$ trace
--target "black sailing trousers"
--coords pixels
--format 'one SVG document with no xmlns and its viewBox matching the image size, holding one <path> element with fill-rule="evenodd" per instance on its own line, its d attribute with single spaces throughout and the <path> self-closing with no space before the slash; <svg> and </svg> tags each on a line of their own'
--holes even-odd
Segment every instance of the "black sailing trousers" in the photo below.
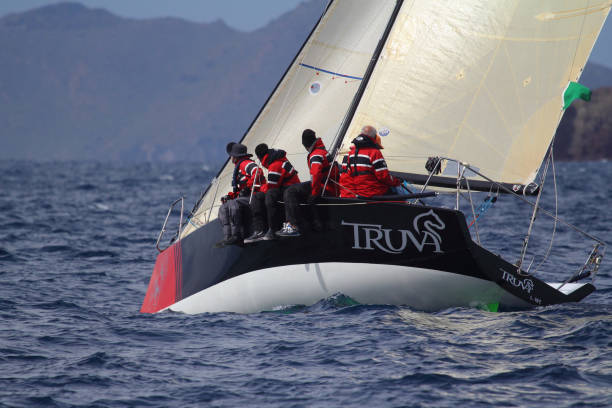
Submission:
<svg viewBox="0 0 612 408">
<path fill-rule="evenodd" d="M 305 218 L 314 230 L 320 231 L 323 227 L 317 208 L 311 195 L 311 181 L 292 185 L 285 191 L 284 196 L 286 220 L 293 225 L 303 230 L 305 226 Z M 309 206 L 300 206 L 301 203 L 309 203 Z"/>
<path fill-rule="evenodd" d="M 240 197 L 224 202 L 219 209 L 218 216 L 223 228 L 224 239 L 228 239 L 231 237 L 244 238 L 250 234 L 251 212 L 249 205 L 249 197 Z"/>
<path fill-rule="evenodd" d="M 267 193 L 260 192 L 254 193 L 251 203 L 251 207 L 253 219 L 253 231 L 265 231 L 269 229 L 276 231 L 280 229 L 280 225 L 282 221 L 279 216 L 279 212 L 278 210 L 281 204 L 279 203 L 286 189 L 284 186 L 279 188 L 271 189 L 266 192 Z"/>
<path fill-rule="evenodd" d="M 286 220 L 294 226 L 302 227 L 302 222 L 299 204 L 306 202 L 311 193 L 311 181 L 294 184 L 287 188 L 284 194 L 285 210 Z"/>
</svg>

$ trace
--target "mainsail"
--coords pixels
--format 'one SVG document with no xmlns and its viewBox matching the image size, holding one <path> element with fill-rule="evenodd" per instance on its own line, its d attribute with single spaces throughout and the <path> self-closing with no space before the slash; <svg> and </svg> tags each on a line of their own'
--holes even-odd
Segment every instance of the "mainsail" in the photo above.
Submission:
<svg viewBox="0 0 612 408">
<path fill-rule="evenodd" d="M 455 159 L 468 164 L 496 181 L 517 184 L 526 184 L 533 181 L 550 145 L 563 112 L 563 92 L 569 82 L 578 80 L 610 9 L 612 1 L 562 0 L 533 1 L 529 0 L 477 0 L 445 1 L 405 0 L 351 122 L 341 150 L 347 150 L 351 140 L 365 124 L 375 125 L 383 137 L 385 157 L 390 169 L 407 173 L 428 174 L 424 167 L 428 156 L 440 156 Z M 444 174 L 457 177 L 457 166 L 447 165 Z"/>
<path fill-rule="evenodd" d="M 252 151 L 257 144 L 266 143 L 271 147 L 286 150 L 288 158 L 297 169 L 301 178 L 305 180 L 309 178 L 305 157 L 305 152 L 301 144 L 301 132 L 307 128 L 314 129 L 328 146 L 337 135 L 344 118 L 367 69 L 375 49 L 388 24 L 396 3 L 394 0 L 375 1 L 365 0 L 336 0 L 331 3 L 283 78 L 241 142 Z M 231 189 L 232 163 L 227 163 L 206 193 L 183 231 L 182 236 L 189 234 L 196 228 L 217 217 L 219 198 Z"/>
</svg>

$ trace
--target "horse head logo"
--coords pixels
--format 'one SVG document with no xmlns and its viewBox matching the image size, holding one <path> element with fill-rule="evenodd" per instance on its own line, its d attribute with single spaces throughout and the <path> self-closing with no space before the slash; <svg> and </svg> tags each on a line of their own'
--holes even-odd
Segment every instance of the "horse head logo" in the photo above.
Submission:
<svg viewBox="0 0 612 408">
<path fill-rule="evenodd" d="M 531 293 L 532 292 L 534 288 L 534 284 L 532 280 L 528 279 L 527 279 L 523 281 L 524 287 L 524 289 L 529 293 Z"/>
<path fill-rule="evenodd" d="M 431 244 L 435 246 L 435 252 L 442 252 L 440 249 L 440 244 L 442 240 L 441 236 L 436 230 L 440 231 L 445 229 L 445 224 L 432 209 L 427 212 L 419 215 L 414 218 L 413 225 L 414 230 L 421 238 L 421 247 L 427 244 Z"/>
</svg>

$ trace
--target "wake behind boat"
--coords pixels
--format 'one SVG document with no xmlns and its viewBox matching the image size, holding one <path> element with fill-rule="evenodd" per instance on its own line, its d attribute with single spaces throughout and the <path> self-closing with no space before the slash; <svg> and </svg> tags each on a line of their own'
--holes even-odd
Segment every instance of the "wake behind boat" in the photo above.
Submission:
<svg viewBox="0 0 612 408">
<path fill-rule="evenodd" d="M 141 312 L 153 313 L 168 309 L 190 313 L 226 311 L 247 313 L 273 309 L 281 305 L 309 305 L 339 292 L 360 303 L 406 305 L 420 310 L 433 311 L 456 306 L 484 306 L 492 310 L 521 308 L 579 301 L 595 290 L 593 283 L 603 256 L 604 242 L 586 233 L 582 234 L 595 243 L 582 269 L 567 272 L 558 284 L 545 283 L 532 274 L 525 259 L 536 215 L 549 216 L 563 223 L 540 206 L 542 187 L 551 166 L 554 135 L 565 105 L 575 97 L 587 97 L 577 81 L 611 6 L 595 8 L 580 0 L 529 2 L 490 2 L 485 7 L 478 1 L 445 4 L 423 1 L 361 1 L 336 0 L 331 3 L 240 143 L 253 147 L 265 141 L 286 150 L 300 174 L 306 174 L 301 152 L 296 149 L 302 129 L 313 127 L 331 149 L 333 158 L 348 150 L 351 138 L 363 125 L 374 124 L 384 139 L 385 157 L 394 174 L 413 184 L 405 196 L 346 199 L 323 196 L 316 206 L 324 225 L 323 231 L 309 231 L 299 237 L 218 248 L 214 244 L 223 238 L 217 214 L 221 198 L 231 185 L 233 165 L 227 162 L 184 221 L 181 201 L 181 219 L 175 241 L 158 256 Z M 471 193 L 486 190 L 496 197 L 512 197 L 534 209 L 518 261 L 510 263 L 483 247 L 478 232 L 479 215 Z M 422 199 L 451 188 L 456 197 L 455 209 L 442 208 L 433 198 L 425 205 Z"/>
</svg>

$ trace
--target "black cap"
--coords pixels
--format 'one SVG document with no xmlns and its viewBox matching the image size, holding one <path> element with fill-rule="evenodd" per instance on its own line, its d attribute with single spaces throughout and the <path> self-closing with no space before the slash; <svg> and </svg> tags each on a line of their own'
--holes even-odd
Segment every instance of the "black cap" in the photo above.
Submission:
<svg viewBox="0 0 612 408">
<path fill-rule="evenodd" d="M 233 142 L 231 142 L 227 144 L 226 149 L 227 154 L 230 155 L 232 150 L 232 147 L 237 143 Z"/>
<path fill-rule="evenodd" d="M 232 143 L 234 142 L 227 144 L 226 150 L 228 150 L 228 154 L 232 157 L 233 157 L 253 156 L 252 155 L 247 153 L 247 148 L 245 145 L 238 143 Z"/>
<path fill-rule="evenodd" d="M 313 145 L 316 140 L 316 135 L 314 131 L 310 129 L 305 129 L 302 134 L 302 143 L 304 147 L 308 150 Z"/>
<path fill-rule="evenodd" d="M 269 148 L 268 148 L 267 144 L 263 143 L 260 144 L 255 147 L 255 153 L 259 159 L 260 160 L 262 160 L 264 156 L 268 153 Z"/>
</svg>

